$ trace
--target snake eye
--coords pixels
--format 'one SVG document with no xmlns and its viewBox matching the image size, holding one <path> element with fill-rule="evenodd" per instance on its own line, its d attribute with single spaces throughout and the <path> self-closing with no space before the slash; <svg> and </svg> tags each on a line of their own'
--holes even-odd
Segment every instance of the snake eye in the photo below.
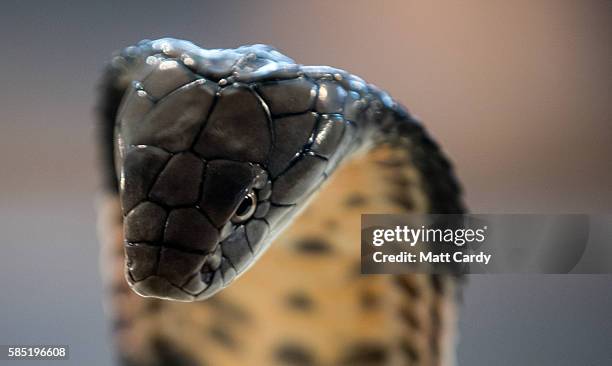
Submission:
<svg viewBox="0 0 612 366">
<path fill-rule="evenodd" d="M 251 191 L 244 198 L 238 207 L 231 220 L 232 222 L 236 223 L 240 223 L 245 221 L 251 217 L 255 211 L 257 203 L 257 198 L 255 192 Z"/>
</svg>

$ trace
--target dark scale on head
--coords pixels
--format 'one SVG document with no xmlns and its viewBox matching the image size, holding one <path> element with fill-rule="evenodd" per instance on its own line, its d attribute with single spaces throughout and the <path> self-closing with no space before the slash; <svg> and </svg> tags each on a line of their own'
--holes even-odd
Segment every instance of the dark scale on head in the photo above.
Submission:
<svg viewBox="0 0 612 366">
<path fill-rule="evenodd" d="M 198 201 L 200 187 L 205 165 L 203 161 L 194 155 L 189 153 L 181 153 L 173 156 L 158 177 L 150 192 L 150 197 L 159 202 L 164 202 L 167 206 L 193 205 Z"/>
<path fill-rule="evenodd" d="M 221 158 L 254 163 L 265 163 L 272 143 L 269 126 L 269 118 L 258 97 L 248 86 L 240 84 L 226 86 L 219 93 L 218 100 L 195 146 L 195 151 L 206 159 L 217 159 Z"/>
<path fill-rule="evenodd" d="M 344 134 L 345 128 L 345 122 L 343 118 L 338 115 L 322 115 L 319 122 L 314 138 L 309 150 L 328 160 L 332 158 Z"/>
<path fill-rule="evenodd" d="M 312 113 L 305 113 L 303 114 L 295 115 L 279 118 L 274 120 L 274 132 L 277 137 L 273 149 L 272 153 L 275 157 L 270 163 L 268 168 L 272 177 L 276 178 L 281 172 L 283 172 L 290 163 L 308 142 L 313 132 L 316 121 L 316 115 Z M 300 129 L 295 127 L 300 125 Z"/>
<path fill-rule="evenodd" d="M 282 365 L 289 366 L 312 366 L 316 365 L 316 361 L 315 354 L 310 350 L 304 346 L 297 343 L 284 343 L 277 347 L 274 353 L 274 359 Z"/>
<path fill-rule="evenodd" d="M 312 108 L 315 99 L 317 86 L 313 82 L 302 77 L 291 80 L 267 82 L 259 86 L 258 90 L 262 97 L 266 102 L 272 115 L 275 116 L 300 113 L 306 112 Z"/>
<path fill-rule="evenodd" d="M 165 165 L 170 158 L 170 154 L 158 148 L 150 146 L 138 146 L 129 150 L 126 154 L 123 163 L 123 169 L 121 189 L 122 206 L 124 215 L 146 198 L 150 189 Z"/>
<path fill-rule="evenodd" d="M 333 248 L 328 241 L 322 238 L 318 237 L 305 237 L 295 242 L 293 247 L 297 251 L 304 254 L 313 255 L 325 255 L 333 253 Z"/>
</svg>

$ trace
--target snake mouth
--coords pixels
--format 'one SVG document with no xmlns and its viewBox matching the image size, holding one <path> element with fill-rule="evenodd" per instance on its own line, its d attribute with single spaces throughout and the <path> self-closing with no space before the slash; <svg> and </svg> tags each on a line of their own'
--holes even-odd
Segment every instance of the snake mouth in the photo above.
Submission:
<svg viewBox="0 0 612 366">
<path fill-rule="evenodd" d="M 126 262 L 126 278 L 131 288 L 140 295 L 146 297 L 154 297 L 169 300 L 190 302 L 207 299 L 229 285 L 255 261 L 262 248 L 261 242 L 266 232 L 265 228 L 258 219 L 246 225 L 235 226 L 230 223 L 221 231 L 221 240 L 208 252 L 180 247 L 165 243 L 158 244 L 125 242 Z"/>
<path fill-rule="evenodd" d="M 189 301 L 203 300 L 212 296 L 230 283 L 237 273 L 231 265 L 227 265 L 228 260 L 222 257 L 220 244 L 216 251 L 207 255 L 199 253 L 182 253 L 173 248 L 165 247 L 144 250 L 153 253 L 156 258 L 143 258 L 141 253 L 129 255 L 135 252 L 142 252 L 142 244 L 136 244 L 128 243 L 126 247 L 127 258 L 126 277 L 130 286 L 135 292 L 144 297 L 152 297 L 169 300 L 191 302 Z M 138 271 L 144 267 L 151 265 L 151 259 L 155 260 L 157 269 L 142 279 L 138 277 Z"/>
<path fill-rule="evenodd" d="M 213 295 L 230 283 L 224 281 L 231 273 L 231 267 L 222 266 L 223 261 L 221 247 L 217 244 L 217 249 L 212 253 L 207 254 L 199 252 L 183 250 L 166 246 L 157 246 L 139 243 L 127 243 L 125 247 L 126 255 L 126 278 L 131 288 L 138 294 L 145 297 L 153 297 L 162 299 L 187 302 L 205 299 Z"/>
</svg>

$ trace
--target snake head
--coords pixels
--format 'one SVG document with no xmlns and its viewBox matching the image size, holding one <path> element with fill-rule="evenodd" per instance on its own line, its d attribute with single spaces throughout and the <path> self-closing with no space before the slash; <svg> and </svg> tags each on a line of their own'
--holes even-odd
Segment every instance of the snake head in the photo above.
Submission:
<svg viewBox="0 0 612 366">
<path fill-rule="evenodd" d="M 153 54 L 139 67 L 145 71 L 136 76 L 123 97 L 115 123 L 115 159 L 123 213 L 127 279 L 132 289 L 141 295 L 184 301 L 200 300 L 211 296 L 229 284 L 255 262 L 274 238 L 327 176 L 351 138 L 350 126 L 337 111 L 341 110 L 346 94 L 336 85 L 315 82 L 299 73 L 292 61 L 266 46 L 254 46 L 231 50 L 203 50 L 183 41 L 163 40 L 139 45 L 140 50 L 127 50 L 122 59 L 129 60 L 131 54 L 142 52 Z M 227 75 L 242 75 L 246 81 L 226 79 Z M 282 81 L 274 71 L 282 70 Z"/>
</svg>

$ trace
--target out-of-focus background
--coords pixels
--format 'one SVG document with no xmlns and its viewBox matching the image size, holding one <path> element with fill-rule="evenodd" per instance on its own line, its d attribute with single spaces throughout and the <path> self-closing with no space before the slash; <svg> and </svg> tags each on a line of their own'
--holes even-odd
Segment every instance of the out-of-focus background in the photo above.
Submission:
<svg viewBox="0 0 612 366">
<path fill-rule="evenodd" d="M 111 361 L 107 324 L 102 313 L 101 287 L 97 266 L 94 201 L 98 180 L 95 155 L 93 111 L 97 78 L 112 51 L 146 38 L 169 36 L 188 39 L 204 47 L 232 47 L 249 43 L 269 43 L 303 64 L 328 64 L 351 71 L 387 90 L 422 119 L 455 163 L 473 213 L 611 213 L 612 200 L 612 1 L 534 0 L 507 1 L 474 0 L 468 1 L 261 1 L 255 2 L 85 1 L 4 1 L 0 10 L 0 38 L 3 51 L 0 68 L 0 344 L 70 344 L 72 365 L 109 365 Z M 612 365 L 612 276 L 491 276 L 470 276 L 461 313 L 458 357 L 460 365 Z"/>
</svg>

